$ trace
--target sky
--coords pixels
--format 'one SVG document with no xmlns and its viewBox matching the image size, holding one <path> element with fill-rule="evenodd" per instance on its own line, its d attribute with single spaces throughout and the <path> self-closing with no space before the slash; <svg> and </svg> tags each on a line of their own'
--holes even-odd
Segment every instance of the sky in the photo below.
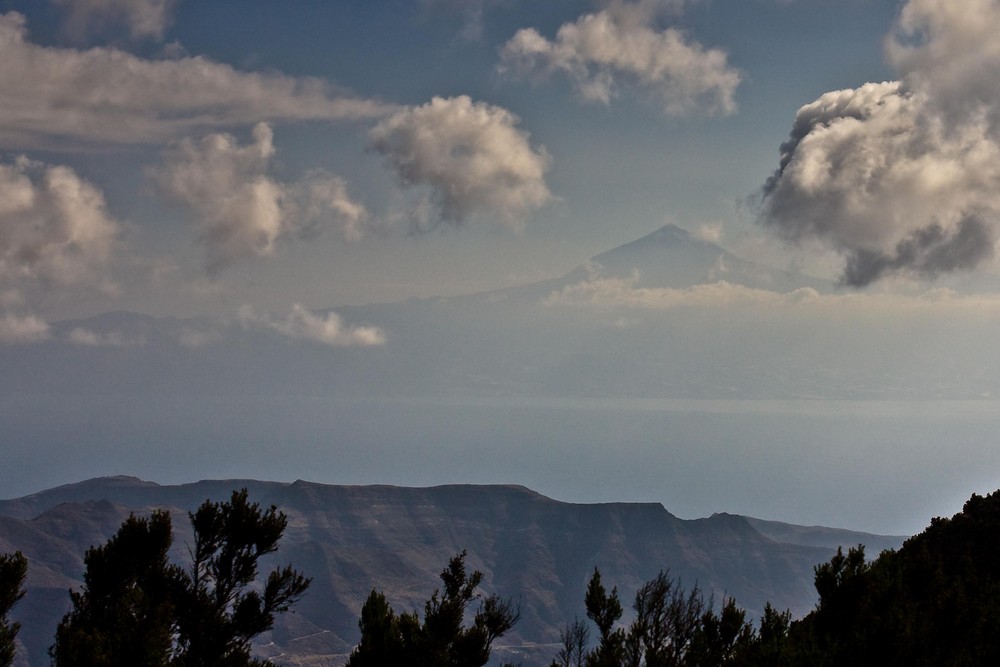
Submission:
<svg viewBox="0 0 1000 667">
<path fill-rule="evenodd" d="M 627 310 L 605 318 L 626 329 L 647 313 L 711 307 L 713 323 L 754 312 L 772 327 L 760 340 L 810 332 L 789 346 L 804 358 L 830 331 L 865 351 L 869 332 L 892 337 L 901 357 L 922 344 L 912 363 L 946 366 L 953 351 L 972 344 L 962 369 L 993 359 L 986 333 L 1000 320 L 997 244 L 1000 201 L 1000 0 L 354 0 L 283 3 L 244 0 L 0 0 L 0 345 L 12 354 L 56 339 L 56 322 L 123 310 L 161 317 L 217 317 L 335 348 L 389 349 L 398 332 L 337 315 L 350 306 L 493 290 L 561 276 L 596 255 L 672 223 L 754 262 L 830 279 L 840 286 L 832 296 L 802 289 L 786 294 L 719 283 L 685 291 L 600 276 L 548 299 L 555 307 Z M 123 343 L 110 335 L 74 327 L 64 342 L 83 348 Z M 183 330 L 180 344 L 202 347 L 209 333 Z"/>
<path fill-rule="evenodd" d="M 789 179 L 770 196 L 771 229 L 759 224 L 761 191 L 775 171 L 799 109 L 831 91 L 894 80 L 916 65 L 888 50 L 886 36 L 901 28 L 901 7 L 891 0 L 611 1 L 426 0 L 292 3 L 162 0 L 0 1 L 3 61 L 0 101 L 0 184 L 10 204 L 0 214 L 5 233 L 0 252 L 4 323 L 7 330 L 121 308 L 158 315 L 232 314 L 241 305 L 287 311 L 294 303 L 315 308 L 491 289 L 556 276 L 601 252 L 673 222 L 780 266 L 797 265 L 836 275 L 836 258 L 863 240 L 819 230 L 817 248 L 789 220 L 800 202 L 801 183 Z M 940 3 L 912 3 L 915 14 L 936 12 Z M 878 239 L 877 250 L 892 245 L 899 233 Z M 995 2 L 966 3 L 997 14 Z M 835 198 L 819 205 L 851 207 Z"/>
</svg>

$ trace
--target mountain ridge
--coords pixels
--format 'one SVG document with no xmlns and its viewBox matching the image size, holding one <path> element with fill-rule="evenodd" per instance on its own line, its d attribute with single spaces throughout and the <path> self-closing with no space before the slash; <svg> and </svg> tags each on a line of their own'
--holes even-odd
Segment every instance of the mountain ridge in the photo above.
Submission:
<svg viewBox="0 0 1000 667">
<path fill-rule="evenodd" d="M 372 586 L 382 590 L 398 609 L 418 608 L 438 584 L 437 574 L 451 555 L 467 549 L 470 566 L 484 572 L 484 588 L 522 601 L 523 621 L 497 654 L 528 665 L 546 665 L 554 653 L 560 627 L 580 613 L 586 581 L 595 566 L 621 591 L 624 599 L 662 568 L 720 598 L 730 594 L 753 615 L 759 614 L 766 600 L 803 614 L 813 604 L 812 566 L 829 558 L 832 549 L 782 543 L 755 530 L 745 516 L 721 514 L 701 519 L 679 519 L 659 503 L 564 503 L 518 485 L 449 484 L 432 487 L 334 485 L 303 481 L 203 480 L 186 484 L 162 485 L 127 476 L 113 476 L 64 485 L 0 502 L 0 550 L 21 549 L 29 558 L 29 593 L 15 615 L 24 622 L 27 665 L 41 666 L 57 620 L 68 607 L 67 585 L 79 585 L 85 549 L 110 537 L 130 511 L 170 510 L 175 529 L 174 559 L 183 563 L 191 535 L 185 515 L 206 499 L 225 500 L 234 488 L 247 487 L 252 500 L 265 506 L 274 504 L 290 518 L 280 550 L 265 565 L 289 562 L 315 580 L 311 593 L 257 647 L 264 652 L 269 641 L 296 664 L 341 665 L 357 637 L 357 614 Z"/>
</svg>

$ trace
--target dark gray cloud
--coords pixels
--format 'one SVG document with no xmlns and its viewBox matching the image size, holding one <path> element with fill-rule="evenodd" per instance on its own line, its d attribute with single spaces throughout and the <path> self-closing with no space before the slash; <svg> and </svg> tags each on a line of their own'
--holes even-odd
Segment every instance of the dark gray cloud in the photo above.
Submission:
<svg viewBox="0 0 1000 667">
<path fill-rule="evenodd" d="M 873 107 L 885 105 L 885 96 L 900 95 L 900 82 L 886 82 L 881 84 L 869 83 L 856 90 L 845 90 L 828 93 L 812 104 L 802 107 L 797 114 L 788 139 L 779 146 L 780 157 L 779 169 L 765 182 L 764 193 L 768 195 L 778 188 L 782 176 L 794 157 L 800 143 L 818 128 L 829 128 L 831 124 L 847 119 L 851 119 L 861 122 L 868 120 L 873 114 Z"/>
<path fill-rule="evenodd" d="M 1000 90 L 994 73 L 1000 68 L 1000 48 L 991 36 L 1000 25 L 1000 0 L 971 0 L 966 4 L 938 0 L 909 0 L 903 7 L 886 43 L 887 60 L 901 73 L 901 79 L 827 93 L 799 110 L 788 140 L 782 144 L 779 167 L 762 188 L 760 222 L 791 243 L 820 242 L 846 258 L 842 284 L 860 286 L 894 273 L 929 279 L 953 271 L 976 268 L 993 256 L 994 228 L 1000 217 Z"/>
<path fill-rule="evenodd" d="M 853 287 L 864 287 L 889 274 L 904 272 L 927 278 L 933 278 L 941 274 L 963 269 L 971 269 L 994 256 L 993 228 L 975 216 L 967 215 L 961 219 L 956 228 L 950 233 L 940 225 L 935 223 L 914 232 L 898 244 L 892 253 L 888 253 L 859 249 L 849 256 L 841 280 L 843 284 Z"/>
</svg>

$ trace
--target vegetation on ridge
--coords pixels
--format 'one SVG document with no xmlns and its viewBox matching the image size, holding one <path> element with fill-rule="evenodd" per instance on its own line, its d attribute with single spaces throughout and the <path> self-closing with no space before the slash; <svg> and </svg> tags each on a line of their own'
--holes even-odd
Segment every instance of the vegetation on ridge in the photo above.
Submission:
<svg viewBox="0 0 1000 667">
<path fill-rule="evenodd" d="M 489 661 L 492 643 L 512 628 L 519 619 L 520 613 L 516 605 L 495 595 L 491 595 L 481 602 L 470 627 L 463 627 L 467 609 L 474 599 L 479 597 L 476 591 L 482 580 L 482 572 L 476 571 L 467 576 L 465 565 L 466 551 L 451 558 L 447 567 L 440 575 L 444 588 L 443 592 L 436 590 L 425 604 L 423 622 L 415 611 L 397 615 L 381 592 L 373 590 L 362 608 L 359 622 L 361 640 L 348 661 L 347 667 L 381 667 L 387 665 L 404 665 L 412 667 L 480 667 Z"/>
<path fill-rule="evenodd" d="M 899 551 L 885 551 L 876 560 L 866 563 L 862 547 L 839 553 L 828 563 L 816 568 L 816 585 L 820 600 L 815 610 L 791 626 L 786 641 L 787 664 L 826 666 L 849 664 L 861 667 L 891 664 L 932 667 L 1000 664 L 1000 491 L 982 497 L 974 494 L 955 517 L 933 519 L 928 529 L 908 540 Z"/>
<path fill-rule="evenodd" d="M 0 554 L 0 667 L 9 667 L 13 661 L 16 647 L 15 640 L 21 624 L 8 621 L 8 615 L 11 609 L 25 594 L 23 586 L 27 571 L 27 560 L 19 551 L 12 554 Z"/>
<path fill-rule="evenodd" d="M 70 593 L 73 606 L 57 628 L 55 642 L 50 651 L 55 667 L 112 667 L 120 665 L 188 667 L 229 667 L 260 666 L 270 663 L 251 657 L 251 639 L 273 627 L 274 615 L 288 610 L 305 592 L 311 581 L 289 566 L 271 571 L 262 585 L 256 586 L 259 558 L 276 551 L 288 519 L 273 506 L 263 511 L 257 503 L 249 503 L 246 490 L 234 491 L 228 503 L 204 502 L 190 517 L 195 535 L 190 571 L 170 563 L 166 555 L 173 539 L 170 515 L 158 510 L 146 519 L 131 515 L 107 544 L 87 550 L 83 590 Z"/>
<path fill-rule="evenodd" d="M 951 519 L 935 518 L 924 532 L 868 562 L 861 545 L 813 568 L 819 600 L 814 610 L 798 621 L 768 605 L 756 628 L 731 598 L 717 607 L 696 586 L 688 592 L 664 571 L 637 590 L 631 623 L 622 625 L 623 607 L 616 588 L 609 592 L 595 568 L 584 597 L 586 616 L 596 629 L 578 619 L 564 627 L 554 667 L 788 667 L 893 664 L 966 667 L 1000 663 L 1000 491 L 983 497 L 975 495 Z M 195 538 L 189 570 L 171 563 L 167 555 L 173 537 L 169 514 L 160 510 L 147 517 L 130 516 L 107 544 L 87 550 L 84 589 L 70 593 L 73 607 L 60 624 L 51 653 L 55 665 L 259 666 L 269 663 L 251 656 L 250 639 L 272 627 L 275 614 L 288 610 L 306 590 L 310 581 L 290 567 L 274 569 L 264 581 L 257 582 L 258 558 L 275 550 L 288 521 L 274 506 L 266 511 L 248 500 L 244 489 L 223 503 L 205 502 L 191 517 Z M 466 573 L 464 551 L 453 557 L 441 575 L 443 586 L 425 603 L 422 617 L 415 611 L 396 614 L 383 594 L 374 589 L 360 612 L 361 640 L 349 659 L 349 667 L 389 664 L 422 666 L 480 667 L 488 662 L 493 643 L 519 620 L 519 609 L 508 599 L 481 595 L 482 572 Z M 0 556 L 0 667 L 11 665 L 19 626 L 6 617 L 23 594 L 27 560 L 17 553 Z"/>
<path fill-rule="evenodd" d="M 588 649 L 588 628 L 578 621 L 566 626 L 554 667 L 813 667 L 905 665 L 913 667 L 973 667 L 1000 663 L 1000 490 L 983 498 L 975 494 L 952 519 L 936 518 L 924 532 L 906 541 L 899 551 L 888 550 L 867 563 L 862 545 L 837 554 L 828 562 L 815 566 L 815 587 L 820 598 L 814 611 L 792 623 L 789 615 L 767 606 L 757 631 L 745 619 L 744 612 L 728 599 L 717 616 L 696 587 L 689 594 L 662 573 L 639 589 L 635 599 L 635 619 L 628 629 L 617 625 L 623 611 L 615 588 L 608 595 L 596 570 L 588 588 L 585 601 L 588 618 L 598 627 L 598 643 Z"/>
</svg>

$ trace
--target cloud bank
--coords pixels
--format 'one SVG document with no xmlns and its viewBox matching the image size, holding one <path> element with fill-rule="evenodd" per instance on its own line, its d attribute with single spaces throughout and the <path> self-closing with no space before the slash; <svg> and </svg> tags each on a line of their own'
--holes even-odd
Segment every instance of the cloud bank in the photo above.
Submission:
<svg viewBox="0 0 1000 667">
<path fill-rule="evenodd" d="M 881 320 L 888 314 L 923 314 L 937 318 L 957 316 L 983 316 L 994 318 L 1000 314 L 1000 295 L 961 295 L 947 289 L 940 288 L 909 295 L 889 292 L 822 294 L 811 288 L 801 288 L 788 292 L 765 290 L 722 281 L 683 288 L 637 288 L 638 274 L 628 278 L 596 278 L 568 285 L 552 293 L 542 301 L 547 307 L 584 308 L 618 311 L 670 311 L 680 309 L 716 311 L 726 314 L 745 312 L 764 319 L 779 313 L 798 318 L 823 317 L 841 323 L 860 316 L 871 316 Z"/>
<path fill-rule="evenodd" d="M 813 301 L 822 297 L 813 288 L 802 288 L 786 294 L 721 281 L 684 288 L 642 288 L 636 286 L 639 281 L 639 274 L 626 278 L 596 278 L 569 285 L 550 294 L 543 302 L 546 306 L 587 306 L 605 308 L 622 308 L 646 310 L 666 310 L 678 308 L 718 308 L 775 305 Z"/>
<path fill-rule="evenodd" d="M 13 11 L 0 16 L 0 144 L 24 148 L 63 145 L 67 141 L 126 143 L 158 142 L 183 135 L 197 128 L 248 125 L 263 120 L 335 120 L 383 117 L 390 109 L 382 104 L 341 95 L 323 80 L 278 74 L 243 72 L 203 57 L 186 57 L 174 60 L 146 60 L 113 48 L 78 50 L 42 46 L 28 42 L 25 17 Z"/>
<path fill-rule="evenodd" d="M 245 325 L 256 325 L 265 327 L 293 339 L 307 340 L 335 347 L 358 346 L 363 347 L 382 346 L 386 340 L 385 332 L 378 327 L 366 326 L 346 326 L 338 315 L 332 311 L 323 316 L 314 314 L 299 304 L 293 304 L 290 312 L 283 319 L 259 315 L 247 307 L 241 309 L 240 316 Z"/>
<path fill-rule="evenodd" d="M 162 196 L 183 206 L 188 212 L 206 252 L 206 269 L 213 274 L 240 259 L 272 255 L 282 240 L 322 231 L 326 226 L 336 226 L 346 239 L 355 240 L 361 236 L 368 213 L 364 206 L 349 197 L 344 180 L 325 172 L 312 172 L 297 183 L 282 183 L 267 176 L 270 161 L 275 154 L 272 129 L 261 122 L 253 128 L 251 144 L 241 146 L 232 135 L 221 133 L 211 134 L 197 141 L 187 138 L 166 149 L 163 166 L 153 171 L 153 179 Z"/>
<path fill-rule="evenodd" d="M 552 161 L 543 147 L 532 148 L 528 133 L 517 128 L 518 118 L 506 109 L 471 100 L 467 95 L 451 98 L 435 97 L 427 104 L 398 111 L 380 122 L 370 133 L 373 148 L 382 155 L 405 187 L 429 187 L 430 201 L 440 219 L 448 223 L 459 224 L 473 217 L 484 216 L 496 219 L 513 228 L 520 228 L 526 214 L 550 201 L 552 196 L 543 178 Z"/>
<path fill-rule="evenodd" d="M 728 64 L 726 52 L 718 49 L 707 49 L 676 28 L 657 29 L 658 15 L 664 7 L 679 8 L 684 2 L 653 2 L 645 0 L 637 2 L 612 1 L 600 11 L 582 16 L 575 21 L 561 26 L 553 40 L 547 39 L 533 28 L 520 29 L 502 48 L 500 70 L 518 76 L 546 76 L 559 72 L 569 77 L 584 100 L 608 104 L 623 87 L 636 87 L 650 92 L 659 98 L 665 115 L 680 116 L 701 112 L 726 115 L 736 112 L 735 92 L 741 80 L 741 74 Z"/>
<path fill-rule="evenodd" d="M 141 345 L 145 343 L 144 337 L 127 338 L 121 331 L 99 332 L 92 331 L 81 327 L 75 327 L 67 334 L 66 339 L 72 344 L 91 347 L 119 347 L 133 345 Z"/>
<path fill-rule="evenodd" d="M 19 317 L 12 314 L 6 314 L 0 318 L 0 344 L 16 344 L 33 343 L 43 341 L 50 337 L 50 327 L 46 322 L 34 316 L 27 316 Z"/>
<path fill-rule="evenodd" d="M 887 59 L 903 77 L 898 81 L 866 84 L 858 88 L 827 93 L 798 111 L 789 140 L 781 146 L 781 165 L 763 188 L 761 222 L 795 244 L 817 240 L 839 251 L 846 260 L 841 282 L 859 287 L 895 273 L 929 279 L 943 273 L 975 268 L 993 257 L 1000 215 L 1000 86 L 994 73 L 1000 69 L 1000 44 L 992 37 L 1000 27 L 1000 0 L 985 0 L 957 3 L 940 0 L 911 0 L 903 7 L 886 43 Z"/>
</svg>

